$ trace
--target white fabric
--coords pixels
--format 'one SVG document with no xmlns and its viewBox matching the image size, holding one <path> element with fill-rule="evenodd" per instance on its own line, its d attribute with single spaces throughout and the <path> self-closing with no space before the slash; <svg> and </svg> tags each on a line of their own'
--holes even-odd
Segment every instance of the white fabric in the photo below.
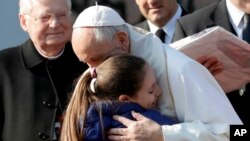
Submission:
<svg viewBox="0 0 250 141">
<path fill-rule="evenodd" d="M 164 101 L 162 105 L 164 110 L 160 112 L 164 114 L 171 116 L 171 117 L 176 119 L 175 107 L 174 106 L 172 95 L 168 94 L 170 93 L 168 84 L 167 69 L 166 55 L 164 52 L 163 45 L 164 45 L 158 37 L 151 33 L 146 31 L 139 28 L 134 27 L 128 24 L 127 25 L 129 30 L 130 46 L 130 53 L 136 56 L 139 56 L 146 60 L 154 70 L 154 73 L 155 71 L 158 82 L 162 89 L 164 94 Z"/>
<path fill-rule="evenodd" d="M 196 34 L 192 35 L 168 45 L 182 52 L 188 56 L 194 59 L 200 56 L 213 56 L 217 58 L 223 65 L 223 71 L 215 76 L 214 76 L 217 81 L 222 88 L 226 93 L 232 91 L 241 89 L 245 85 L 250 82 L 250 67 L 249 63 L 250 59 L 250 45 L 246 42 L 238 38 L 238 37 L 219 26 L 213 26 L 215 27 L 208 28 Z"/>
<path fill-rule="evenodd" d="M 171 126 L 165 125 L 166 126 L 162 126 L 162 130 L 164 137 L 164 141 L 229 141 L 229 131 L 228 133 L 229 128 L 228 124 L 224 123 L 225 124 L 221 123 L 212 124 L 210 123 L 206 124 L 200 123 L 202 122 L 196 120 L 189 123 L 188 122 L 180 124 L 176 124 Z"/>
<path fill-rule="evenodd" d="M 244 13 L 244 12 L 235 6 L 230 0 L 226 0 L 226 5 L 229 16 L 230 23 L 231 23 L 233 27 L 236 32 L 238 37 L 242 39 L 242 32 L 244 23 L 242 19 L 243 19 Z"/>
<path fill-rule="evenodd" d="M 163 93 L 160 99 L 160 107 L 161 113 L 177 119 L 181 123 L 169 127 L 168 125 L 162 126 L 164 138 L 167 141 L 181 141 L 185 140 L 190 141 L 213 140 L 224 141 L 229 140 L 229 124 L 242 124 L 242 123 L 223 91 L 211 74 L 203 66 L 180 52 L 173 49 L 164 44 L 152 33 L 146 33 L 142 30 L 127 24 L 129 28 L 129 35 L 131 43 L 130 48 L 130 52 L 134 55 L 144 58 L 154 69 L 159 84 L 162 89 Z"/>
<path fill-rule="evenodd" d="M 222 90 L 211 74 L 202 66 L 192 59 L 162 43 L 160 39 L 153 34 L 127 24 L 129 32 L 130 44 L 130 50 L 131 54 L 144 58 L 153 68 L 156 74 L 157 80 L 163 92 L 159 102 L 160 108 L 162 113 L 178 120 L 181 124 L 176 124 L 172 126 L 162 126 L 162 131 L 164 136 L 164 140 L 169 141 L 208 141 L 213 140 L 224 141 L 229 140 L 229 124 L 242 124 L 242 123 Z M 114 10 L 105 7 L 104 10 L 97 13 L 107 12 L 106 16 L 99 19 L 101 24 L 96 24 L 96 22 L 82 21 L 86 15 L 82 13 L 77 21 L 76 20 L 75 26 L 81 27 L 86 26 L 101 26 L 99 25 L 108 26 L 103 23 L 108 20 L 112 20 L 109 15 L 116 15 Z M 121 21 L 122 17 L 118 16 L 116 20 Z M 114 26 L 118 24 L 114 21 Z M 94 17 L 99 15 L 93 14 Z M 92 7 L 92 9 L 96 9 L 96 7 Z M 90 17 L 89 20 L 94 19 Z M 85 22 L 89 24 L 82 24 Z M 97 10 L 91 10 L 94 12 Z"/>
<path fill-rule="evenodd" d="M 89 27 L 96 26 L 94 27 L 101 26 L 114 26 L 121 25 L 125 24 L 125 21 L 121 18 L 117 12 L 112 12 L 114 11 L 110 8 L 105 6 L 97 5 L 96 6 L 92 6 L 87 8 L 83 11 L 80 14 L 77 18 L 73 26 L 74 28 L 81 27 Z"/>
</svg>

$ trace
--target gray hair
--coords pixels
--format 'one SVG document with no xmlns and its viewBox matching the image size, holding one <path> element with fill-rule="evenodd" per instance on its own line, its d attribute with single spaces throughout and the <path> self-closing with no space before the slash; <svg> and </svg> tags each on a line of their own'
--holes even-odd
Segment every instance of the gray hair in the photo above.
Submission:
<svg viewBox="0 0 250 141">
<path fill-rule="evenodd" d="M 95 27 L 93 29 L 94 36 L 97 42 L 98 41 L 102 41 L 106 40 L 107 41 L 111 41 L 115 36 L 118 31 L 122 32 L 126 32 L 124 33 L 128 34 L 128 29 L 126 25 L 126 24 L 122 25 L 116 26 L 111 26 Z"/>
<path fill-rule="evenodd" d="M 20 0 L 19 3 L 19 14 L 24 14 L 31 13 L 33 9 L 32 8 L 33 6 L 32 5 L 34 0 Z M 71 4 L 72 6 L 71 0 L 65 0 L 68 6 L 69 10 L 71 10 Z M 36 0 L 38 1 L 40 0 Z"/>
</svg>

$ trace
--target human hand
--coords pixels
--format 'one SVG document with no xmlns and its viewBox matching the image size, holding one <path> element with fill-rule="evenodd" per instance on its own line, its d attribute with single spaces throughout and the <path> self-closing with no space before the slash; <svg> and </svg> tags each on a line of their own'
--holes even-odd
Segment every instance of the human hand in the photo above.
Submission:
<svg viewBox="0 0 250 141">
<path fill-rule="evenodd" d="M 113 128 L 109 130 L 108 135 L 109 140 L 116 141 L 163 141 L 162 129 L 160 125 L 148 118 L 140 114 L 133 111 L 132 112 L 132 116 L 137 120 L 135 121 L 131 120 L 121 116 L 114 116 L 114 119 L 120 122 L 128 128 Z"/>
<path fill-rule="evenodd" d="M 212 75 L 214 76 L 218 74 L 223 71 L 223 66 L 222 62 L 221 62 L 215 57 L 203 56 L 201 56 L 197 58 L 196 61 L 197 61 L 209 70 Z"/>
</svg>

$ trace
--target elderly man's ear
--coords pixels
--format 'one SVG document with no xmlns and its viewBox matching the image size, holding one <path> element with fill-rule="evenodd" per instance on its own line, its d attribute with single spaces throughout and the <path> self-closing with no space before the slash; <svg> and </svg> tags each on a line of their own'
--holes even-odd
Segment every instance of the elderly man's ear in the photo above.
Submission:
<svg viewBox="0 0 250 141">
<path fill-rule="evenodd" d="M 19 14 L 19 18 L 20 24 L 21 26 L 24 31 L 28 32 L 27 24 L 27 20 L 25 16 L 26 15 Z"/>
<path fill-rule="evenodd" d="M 115 39 L 116 37 L 116 41 L 118 41 L 124 51 L 129 52 L 129 39 L 127 33 L 123 32 L 117 32 L 116 35 Z"/>
</svg>

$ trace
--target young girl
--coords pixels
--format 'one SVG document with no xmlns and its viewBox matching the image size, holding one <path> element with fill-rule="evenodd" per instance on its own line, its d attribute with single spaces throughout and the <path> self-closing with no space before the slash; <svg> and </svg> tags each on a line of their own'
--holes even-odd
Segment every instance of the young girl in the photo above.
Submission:
<svg viewBox="0 0 250 141">
<path fill-rule="evenodd" d="M 161 90 L 156 82 L 156 79 L 153 71 L 145 61 L 138 57 L 122 54 L 124 55 L 119 55 L 110 57 L 97 67 L 88 70 L 80 77 L 66 111 L 61 136 L 61 141 L 103 141 L 107 140 L 105 133 L 108 129 L 123 126 L 112 118 L 113 115 L 121 115 L 132 119 L 131 112 L 132 110 L 141 113 L 145 116 L 150 118 L 160 124 L 173 124 L 175 122 L 169 118 L 160 114 L 155 108 L 157 107 L 157 99 L 161 94 Z"/>
</svg>

